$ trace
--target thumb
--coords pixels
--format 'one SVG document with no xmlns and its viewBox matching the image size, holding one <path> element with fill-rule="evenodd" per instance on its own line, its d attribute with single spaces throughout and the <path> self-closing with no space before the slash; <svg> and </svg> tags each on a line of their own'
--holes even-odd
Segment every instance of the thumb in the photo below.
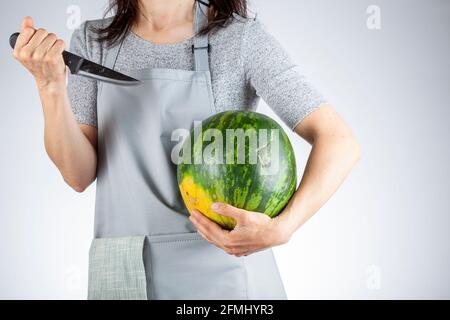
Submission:
<svg viewBox="0 0 450 320">
<path fill-rule="evenodd" d="M 234 218 L 238 224 L 242 224 L 245 223 L 246 215 L 246 211 L 224 203 L 219 203 L 217 202 L 212 204 L 211 209 L 218 214 L 229 217 L 230 218 Z"/>
<path fill-rule="evenodd" d="M 20 28 L 20 32 L 22 32 L 27 28 L 32 28 L 34 27 L 34 23 L 32 18 L 29 16 L 25 16 L 23 20 Z"/>
</svg>

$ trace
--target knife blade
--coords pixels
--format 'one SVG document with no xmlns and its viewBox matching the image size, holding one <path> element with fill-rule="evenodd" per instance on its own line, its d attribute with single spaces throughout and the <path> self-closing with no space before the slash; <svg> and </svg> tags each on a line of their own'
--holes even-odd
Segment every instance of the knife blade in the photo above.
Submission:
<svg viewBox="0 0 450 320">
<path fill-rule="evenodd" d="M 69 69 L 72 74 L 87 77 L 92 79 L 114 84 L 123 85 L 137 85 L 141 81 L 131 77 L 124 74 L 98 64 L 72 53 L 64 50 L 62 54 L 64 62 Z M 14 49 L 19 33 L 17 32 L 11 35 L 9 40 L 10 46 Z"/>
</svg>

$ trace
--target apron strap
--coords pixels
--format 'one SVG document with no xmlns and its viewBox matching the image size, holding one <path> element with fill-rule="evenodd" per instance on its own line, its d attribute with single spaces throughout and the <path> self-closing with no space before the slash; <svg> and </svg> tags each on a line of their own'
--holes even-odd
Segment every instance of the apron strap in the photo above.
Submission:
<svg viewBox="0 0 450 320">
<path fill-rule="evenodd" d="M 196 0 L 195 17 L 195 31 L 196 35 L 193 40 L 193 48 L 195 63 L 195 71 L 209 71 L 209 40 L 208 35 L 204 35 L 198 36 L 197 34 L 206 24 L 208 20 L 208 14 L 209 0 L 201 0 L 203 1 Z"/>
<path fill-rule="evenodd" d="M 192 48 L 194 53 L 195 67 L 195 71 L 209 71 L 209 40 L 208 35 L 201 35 L 203 36 L 194 35 L 193 42 L 193 46 Z M 209 0 L 204 0 L 200 1 L 196 1 L 195 8 L 195 16 L 194 20 L 195 28 L 195 34 L 196 34 L 204 27 L 208 20 L 208 12 Z M 105 57 L 104 66 L 113 70 L 121 47 L 123 43 L 123 38 L 119 43 L 114 45 L 106 50 Z"/>
<path fill-rule="evenodd" d="M 122 39 L 118 44 L 116 44 L 111 47 L 106 49 L 105 56 L 104 66 L 111 69 L 114 69 L 117 58 L 121 47 L 122 47 L 123 41 Z"/>
</svg>

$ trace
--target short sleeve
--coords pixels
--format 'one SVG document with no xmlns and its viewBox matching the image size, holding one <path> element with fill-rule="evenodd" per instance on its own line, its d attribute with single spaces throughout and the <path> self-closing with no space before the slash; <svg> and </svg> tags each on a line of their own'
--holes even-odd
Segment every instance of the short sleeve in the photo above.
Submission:
<svg viewBox="0 0 450 320">
<path fill-rule="evenodd" d="M 326 101 L 325 97 L 306 79 L 299 68 L 292 60 L 288 54 L 276 39 L 266 31 L 265 26 L 257 20 L 249 20 L 246 24 L 245 30 L 243 35 L 242 54 L 246 78 L 250 85 L 255 90 L 257 95 L 263 99 L 274 111 L 286 125 L 293 129 L 308 115 Z"/>
<path fill-rule="evenodd" d="M 69 71 L 68 82 L 68 94 L 71 104 L 73 112 L 78 123 L 97 127 L 97 85 L 96 81 L 88 78 L 70 74 Z M 88 49 L 87 22 L 84 22 L 80 27 L 73 32 L 70 42 L 70 47 L 69 51 L 73 53 L 88 59 L 94 60 L 90 53 L 91 49 Z"/>
</svg>

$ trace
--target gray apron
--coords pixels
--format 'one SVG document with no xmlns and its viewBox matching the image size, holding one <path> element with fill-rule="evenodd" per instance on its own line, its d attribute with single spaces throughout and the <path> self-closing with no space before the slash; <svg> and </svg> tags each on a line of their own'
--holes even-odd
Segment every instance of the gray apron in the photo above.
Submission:
<svg viewBox="0 0 450 320">
<path fill-rule="evenodd" d="M 171 160 L 171 150 L 178 141 L 170 141 L 173 130 L 180 128 L 191 129 L 194 120 L 202 120 L 215 113 L 208 59 L 208 36 L 195 36 L 193 50 L 196 70 L 152 69 L 133 70 L 126 73 L 142 81 L 141 86 L 125 87 L 103 83 L 99 84 L 97 103 L 98 129 L 99 140 L 94 239 L 90 247 L 88 299 L 286 299 L 285 293 L 271 249 L 245 257 L 238 258 L 230 255 L 201 238 L 188 218 L 188 213 L 182 201 L 176 178 L 176 166 Z M 199 31 L 206 21 L 206 6 L 197 2 L 195 8 L 195 31 Z M 113 70 L 122 42 L 106 52 L 105 65 Z"/>
</svg>

